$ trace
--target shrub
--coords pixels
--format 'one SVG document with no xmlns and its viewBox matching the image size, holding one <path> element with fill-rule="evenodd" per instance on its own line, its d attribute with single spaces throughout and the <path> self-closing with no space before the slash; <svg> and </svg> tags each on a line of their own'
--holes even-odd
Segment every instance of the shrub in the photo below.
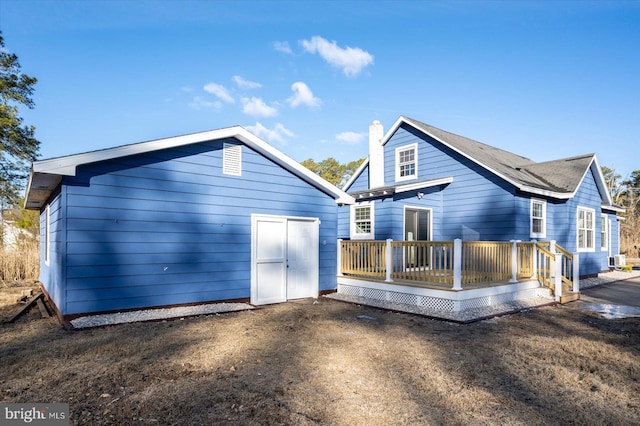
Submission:
<svg viewBox="0 0 640 426">
<path fill-rule="evenodd" d="M 25 280 L 37 280 L 39 276 L 39 245 L 38 241 L 30 240 L 22 240 L 15 247 L 11 248 L 0 246 L 0 280 L 8 281 Z"/>
</svg>

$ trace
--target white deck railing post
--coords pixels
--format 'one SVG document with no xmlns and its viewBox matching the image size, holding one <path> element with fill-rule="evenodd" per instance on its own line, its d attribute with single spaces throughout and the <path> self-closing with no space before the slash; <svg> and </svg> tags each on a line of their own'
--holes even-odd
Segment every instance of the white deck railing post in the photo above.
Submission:
<svg viewBox="0 0 640 426">
<path fill-rule="evenodd" d="M 509 282 L 514 283 L 518 281 L 517 279 L 518 269 L 518 248 L 517 243 L 520 241 L 516 240 L 511 240 L 512 245 L 511 256 L 511 270 L 512 276 Z"/>
<path fill-rule="evenodd" d="M 552 266 L 555 298 L 556 301 L 560 301 L 560 299 L 563 293 L 562 268 L 562 259 L 563 255 L 560 253 L 555 253 L 555 259 L 553 262 L 553 268 Z"/>
<path fill-rule="evenodd" d="M 462 285 L 461 283 L 462 279 L 462 239 L 454 239 L 453 256 L 453 290 L 462 290 Z"/>
<path fill-rule="evenodd" d="M 337 276 L 343 276 L 342 269 L 342 239 L 337 239 Z"/>
<path fill-rule="evenodd" d="M 573 253 L 572 271 L 573 281 L 573 292 L 577 293 L 580 291 L 579 266 L 579 253 Z"/>
<path fill-rule="evenodd" d="M 386 239 L 386 277 L 385 281 L 388 282 L 393 282 L 391 275 L 393 271 L 392 245 L 392 239 Z"/>
<path fill-rule="evenodd" d="M 536 240 L 532 240 L 533 248 L 532 252 L 533 256 L 533 273 L 531 278 L 536 278 L 537 280 L 538 259 L 538 255 L 537 244 L 536 246 L 537 241 Z"/>
</svg>

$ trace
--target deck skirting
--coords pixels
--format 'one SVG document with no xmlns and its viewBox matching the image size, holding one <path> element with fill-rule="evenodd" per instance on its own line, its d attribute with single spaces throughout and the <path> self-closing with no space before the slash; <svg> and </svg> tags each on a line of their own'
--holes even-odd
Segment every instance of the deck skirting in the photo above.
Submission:
<svg viewBox="0 0 640 426">
<path fill-rule="evenodd" d="M 425 288 L 392 283 L 378 282 L 351 278 L 342 276 L 337 279 L 337 292 L 341 294 L 410 305 L 448 312 L 458 312 L 470 309 L 487 307 L 519 300 L 538 297 L 545 298 L 551 298 L 548 289 L 541 287 L 537 281 L 533 280 L 494 286 L 455 291 L 444 289 Z"/>
</svg>

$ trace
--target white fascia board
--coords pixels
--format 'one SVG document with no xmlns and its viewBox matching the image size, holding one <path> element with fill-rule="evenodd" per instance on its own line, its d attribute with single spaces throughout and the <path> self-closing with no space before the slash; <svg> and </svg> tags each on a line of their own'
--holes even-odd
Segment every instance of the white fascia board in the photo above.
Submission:
<svg viewBox="0 0 640 426">
<path fill-rule="evenodd" d="M 70 176 L 75 176 L 77 166 L 102 161 L 149 152 L 212 140 L 222 139 L 235 136 L 239 131 L 244 129 L 238 126 L 173 137 L 132 144 L 61 157 L 33 162 L 33 172 L 38 173 L 46 173 Z"/>
<path fill-rule="evenodd" d="M 363 171 L 365 167 L 369 164 L 369 158 L 366 158 L 356 170 L 351 177 L 342 188 L 343 191 L 347 191 L 349 188 L 355 181 Z"/>
<path fill-rule="evenodd" d="M 395 188 L 395 192 L 398 193 L 410 191 L 424 188 L 442 185 L 453 183 L 454 177 L 448 177 L 446 178 L 442 178 L 408 184 L 404 185 L 400 185 Z"/>
<path fill-rule="evenodd" d="M 338 204 L 352 204 L 356 201 L 343 191 L 313 173 L 292 159 L 240 126 L 235 126 L 226 128 L 126 145 L 118 147 L 33 162 L 29 183 L 31 184 L 34 174 L 49 174 L 63 176 L 75 176 L 77 166 L 102 161 L 176 147 L 214 140 L 230 138 L 235 138 L 243 142 L 247 145 L 319 189 L 323 190 L 332 196 Z"/>
<path fill-rule="evenodd" d="M 612 205 L 613 201 L 605 181 L 601 168 L 597 159 L 597 155 L 593 153 L 593 158 L 589 168 L 593 171 L 596 183 L 600 192 L 605 194 L 606 198 L 606 205 Z"/>
<path fill-rule="evenodd" d="M 613 205 L 608 205 L 602 204 L 601 207 L 603 209 L 616 212 L 619 213 L 625 213 L 626 211 L 626 209 L 625 208 L 616 206 L 612 204 Z"/>
<path fill-rule="evenodd" d="M 402 123 L 406 124 L 436 140 L 466 158 L 479 165 L 495 175 L 506 181 L 511 184 L 517 188 L 524 190 L 524 186 L 502 174 L 476 159 L 470 156 L 466 153 L 456 148 L 432 134 L 425 130 L 417 127 L 410 122 L 406 121 L 405 117 L 401 116 L 396 122 L 391 130 L 395 131 Z M 386 143 L 388 139 L 385 139 L 384 143 Z"/>
<path fill-rule="evenodd" d="M 338 204 L 355 204 L 355 199 L 337 187 L 323 179 L 280 151 L 276 149 L 242 127 L 239 127 L 239 132 L 233 136 L 240 140 L 266 157 L 270 159 L 314 186 L 332 195 Z"/>
<path fill-rule="evenodd" d="M 525 185 L 521 185 L 516 187 L 523 192 L 532 194 L 551 198 L 562 199 L 568 199 L 572 198 L 575 194 L 575 192 L 571 193 L 558 192 L 546 190 Z"/>
</svg>

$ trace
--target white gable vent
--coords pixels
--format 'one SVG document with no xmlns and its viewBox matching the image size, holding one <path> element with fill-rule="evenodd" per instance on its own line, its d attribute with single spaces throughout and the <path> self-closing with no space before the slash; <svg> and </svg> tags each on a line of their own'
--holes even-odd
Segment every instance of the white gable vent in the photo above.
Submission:
<svg viewBox="0 0 640 426">
<path fill-rule="evenodd" d="M 231 175 L 240 176 L 242 172 L 242 146 L 225 143 L 223 147 L 223 174 Z"/>
</svg>

